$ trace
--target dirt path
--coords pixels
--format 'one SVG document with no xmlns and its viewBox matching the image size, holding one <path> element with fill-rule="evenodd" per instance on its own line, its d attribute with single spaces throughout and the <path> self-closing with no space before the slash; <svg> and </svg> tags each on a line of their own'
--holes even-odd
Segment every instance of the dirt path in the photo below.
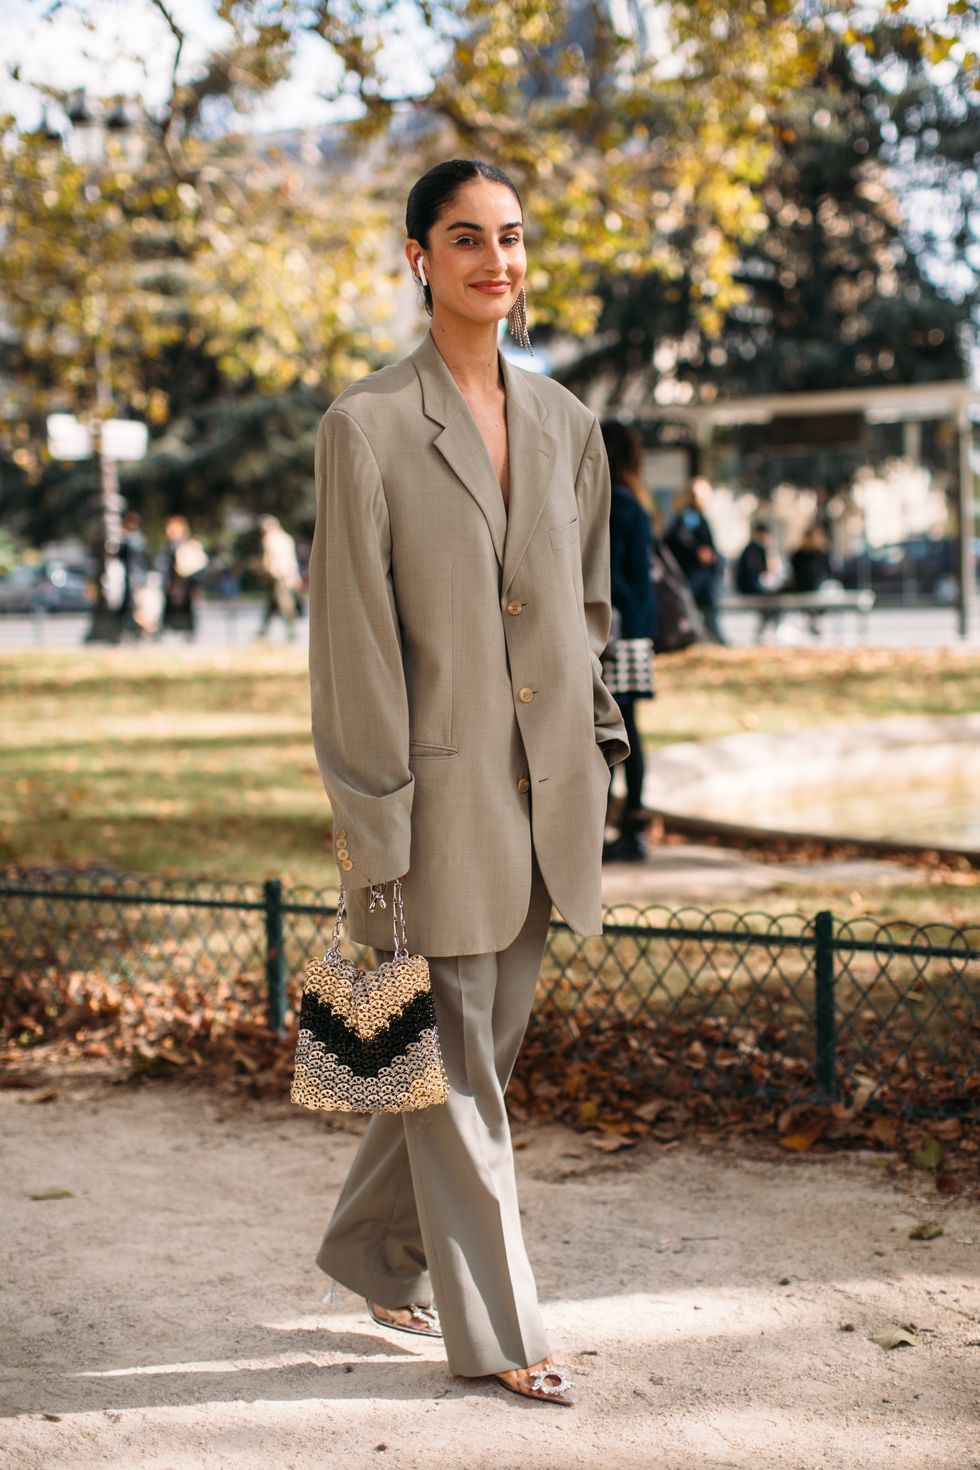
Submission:
<svg viewBox="0 0 980 1470">
<path fill-rule="evenodd" d="M 519 1155 L 526 1229 L 556 1353 L 574 1366 L 581 1401 L 573 1410 L 523 1403 L 484 1382 L 448 1378 L 437 1346 L 375 1329 L 352 1297 L 327 1307 L 313 1253 L 357 1139 L 281 1102 L 249 1103 L 171 1086 L 119 1087 L 73 1080 L 46 1104 L 27 1093 L 0 1092 L 3 1308 L 0 1463 L 15 1470 L 312 1470 L 397 1465 L 399 1469 L 602 1470 L 976 1470 L 980 1465 L 980 1211 L 975 1205 L 900 1192 L 865 1158 L 749 1160 L 688 1147 L 605 1156 L 557 1127 L 528 1130 Z M 869 1330 L 888 1323 L 916 1324 L 920 1345 L 887 1352 L 868 1341 Z M 930 1242 L 909 1241 L 910 1225 L 925 1217 L 942 1220 L 946 1234 Z M 29 1193 L 61 1188 L 74 1197 L 31 1201 Z"/>
</svg>

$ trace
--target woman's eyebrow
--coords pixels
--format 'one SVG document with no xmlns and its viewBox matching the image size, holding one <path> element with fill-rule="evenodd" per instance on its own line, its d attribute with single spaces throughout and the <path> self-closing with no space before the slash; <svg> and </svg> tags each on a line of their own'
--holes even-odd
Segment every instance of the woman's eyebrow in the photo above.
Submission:
<svg viewBox="0 0 980 1470">
<path fill-rule="evenodd" d="M 475 232 L 483 233 L 483 227 L 476 223 L 463 220 L 458 220 L 446 226 L 446 232 L 461 228 L 466 228 Z M 517 227 L 523 227 L 523 221 L 519 220 L 513 222 L 509 222 L 499 227 L 500 230 L 511 230 Z"/>
</svg>

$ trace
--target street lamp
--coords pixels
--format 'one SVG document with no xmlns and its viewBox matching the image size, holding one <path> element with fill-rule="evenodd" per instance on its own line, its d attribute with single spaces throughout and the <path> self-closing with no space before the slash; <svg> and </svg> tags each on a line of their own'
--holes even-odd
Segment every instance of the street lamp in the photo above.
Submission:
<svg viewBox="0 0 980 1470">
<path fill-rule="evenodd" d="M 112 389 L 108 346 L 101 342 L 95 348 L 95 408 L 89 453 L 94 455 L 98 469 L 99 540 L 96 602 L 85 642 L 118 642 L 120 635 L 117 595 L 121 602 L 119 553 L 121 546 L 123 501 L 119 488 L 117 459 L 124 456 L 113 452 L 110 429 L 112 411 Z M 73 90 L 65 110 L 70 127 L 67 142 L 67 153 L 90 173 L 90 189 L 99 190 L 99 173 L 105 162 L 109 138 L 119 139 L 127 166 L 136 167 L 143 148 L 127 104 L 120 99 L 105 116 L 91 104 L 84 87 Z M 131 456 L 138 459 L 145 450 L 145 433 L 143 429 L 144 449 Z"/>
</svg>

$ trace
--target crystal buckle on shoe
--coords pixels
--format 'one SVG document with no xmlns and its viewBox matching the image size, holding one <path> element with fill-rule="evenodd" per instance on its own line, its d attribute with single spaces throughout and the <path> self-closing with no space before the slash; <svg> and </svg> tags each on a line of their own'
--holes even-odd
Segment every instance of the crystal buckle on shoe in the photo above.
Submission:
<svg viewBox="0 0 980 1470">
<path fill-rule="evenodd" d="M 410 1311 L 413 1317 L 417 1317 L 427 1321 L 433 1327 L 439 1327 L 439 1320 L 437 1311 L 430 1307 L 421 1306 L 416 1304 L 409 1304 L 408 1310 Z"/>
<path fill-rule="evenodd" d="M 567 1369 L 559 1366 L 551 1366 L 534 1372 L 531 1386 L 536 1391 L 555 1396 L 565 1393 L 572 1389 L 572 1382 Z M 557 1384 L 545 1381 L 553 1378 L 558 1378 Z"/>
</svg>

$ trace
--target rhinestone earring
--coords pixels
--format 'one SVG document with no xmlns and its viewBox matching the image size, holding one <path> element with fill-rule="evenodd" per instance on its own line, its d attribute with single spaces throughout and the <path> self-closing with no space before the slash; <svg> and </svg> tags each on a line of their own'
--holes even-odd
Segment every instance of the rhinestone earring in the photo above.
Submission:
<svg viewBox="0 0 980 1470">
<path fill-rule="evenodd" d="M 508 313 L 507 318 L 508 327 L 512 335 L 522 348 L 533 353 L 527 323 L 525 290 L 523 284 L 514 304 Z"/>
</svg>

